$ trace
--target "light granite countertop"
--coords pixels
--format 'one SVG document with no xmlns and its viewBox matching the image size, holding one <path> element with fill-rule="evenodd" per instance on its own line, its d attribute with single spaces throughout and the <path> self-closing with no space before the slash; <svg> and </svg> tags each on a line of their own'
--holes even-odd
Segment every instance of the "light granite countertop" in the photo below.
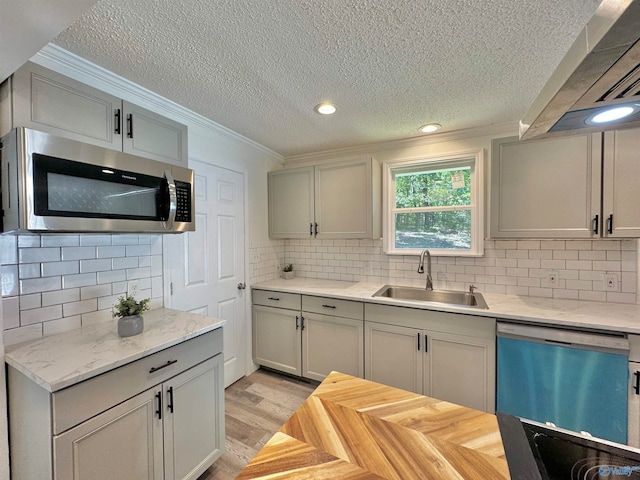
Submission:
<svg viewBox="0 0 640 480">
<path fill-rule="evenodd" d="M 481 316 L 486 316 L 503 319 L 579 328 L 640 334 L 640 305 L 635 305 L 519 296 L 480 292 L 489 306 L 488 310 L 439 304 L 375 297 L 371 297 L 383 284 L 338 281 L 303 278 L 288 279 L 275 279 L 253 285 L 252 289 L 270 290 L 359 301 L 370 303 L 384 304 Z"/>
<path fill-rule="evenodd" d="M 95 325 L 72 331 L 9 347 L 5 357 L 5 361 L 51 393 L 180 343 L 223 326 L 224 320 L 192 313 L 163 308 L 149 311 L 144 314 L 144 331 L 138 335 L 122 338 L 118 336 L 115 321 Z"/>
</svg>

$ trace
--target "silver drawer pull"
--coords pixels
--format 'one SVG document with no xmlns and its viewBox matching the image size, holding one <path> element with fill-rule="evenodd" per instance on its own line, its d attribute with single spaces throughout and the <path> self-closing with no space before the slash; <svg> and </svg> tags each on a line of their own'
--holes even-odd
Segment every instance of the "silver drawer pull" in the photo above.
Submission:
<svg viewBox="0 0 640 480">
<path fill-rule="evenodd" d="M 330 308 L 335 309 L 336 307 L 337 306 L 323 304 L 322 307 L 326 308 Z"/>
<path fill-rule="evenodd" d="M 175 359 L 174 360 L 170 360 L 168 361 L 164 364 L 158 367 L 152 367 L 149 371 L 149 373 L 153 373 L 157 371 L 167 367 L 176 363 L 179 360 Z"/>
<path fill-rule="evenodd" d="M 268 297 L 268 300 L 279 301 L 280 299 L 276 297 Z"/>
</svg>

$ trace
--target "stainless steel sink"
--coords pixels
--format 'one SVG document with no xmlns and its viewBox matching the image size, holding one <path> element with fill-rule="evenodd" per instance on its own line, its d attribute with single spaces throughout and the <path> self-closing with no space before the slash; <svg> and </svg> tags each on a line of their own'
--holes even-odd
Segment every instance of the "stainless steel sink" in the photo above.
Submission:
<svg viewBox="0 0 640 480">
<path fill-rule="evenodd" d="M 373 297 L 383 297 L 401 300 L 406 300 L 445 304 L 482 309 L 488 309 L 489 307 L 480 293 L 472 293 L 461 291 L 435 290 L 427 290 L 423 288 L 386 285 L 373 294 Z"/>
</svg>

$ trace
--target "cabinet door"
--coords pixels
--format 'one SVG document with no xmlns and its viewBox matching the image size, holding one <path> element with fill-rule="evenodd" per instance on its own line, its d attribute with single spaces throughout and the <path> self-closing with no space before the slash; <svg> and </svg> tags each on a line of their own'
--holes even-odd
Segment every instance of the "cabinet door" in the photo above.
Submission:
<svg viewBox="0 0 640 480">
<path fill-rule="evenodd" d="M 123 129 L 125 134 L 123 138 L 122 149 L 125 152 L 163 162 L 179 165 L 186 167 L 188 162 L 187 140 L 187 127 L 170 119 L 125 101 L 123 105 L 124 114 L 123 118 L 124 124 Z"/>
<path fill-rule="evenodd" d="M 603 225 L 603 237 L 640 237 L 640 210 L 638 206 L 640 199 L 640 191 L 638 187 L 638 179 L 640 179 L 640 163 L 639 159 L 640 145 L 640 130 L 636 129 L 613 131 L 604 133 L 604 143 L 603 214 L 605 223 Z M 611 221 L 611 234 L 608 228 Z"/>
<path fill-rule="evenodd" d="M 120 99 L 32 63 L 28 63 L 13 74 L 13 127 L 23 126 L 72 139 L 120 151 L 122 147 L 122 137 L 118 130 L 116 113 L 120 111 L 122 103 Z"/>
<path fill-rule="evenodd" d="M 303 312 L 302 349 L 302 375 L 307 378 L 322 381 L 333 370 L 362 378 L 364 374 L 364 354 L 363 349 L 364 337 L 363 333 L 364 325 L 363 320 L 357 320 Z"/>
<path fill-rule="evenodd" d="M 356 161 L 315 166 L 315 220 L 318 225 L 318 231 L 317 238 L 372 238 L 372 168 L 371 159 L 361 159 Z"/>
<path fill-rule="evenodd" d="M 175 377 L 163 385 L 165 404 L 164 429 L 165 451 L 165 480 L 179 480 L 196 479 L 222 454 L 224 447 L 224 414 L 223 355 L 220 354 Z"/>
<path fill-rule="evenodd" d="M 545 140 L 519 141 L 516 137 L 494 140 L 492 144 L 490 230 L 491 238 L 590 238 L 599 236 L 595 228 L 595 217 L 600 214 L 601 134 L 571 136 Z"/>
<path fill-rule="evenodd" d="M 300 376 L 301 372 L 301 327 L 300 312 L 257 305 L 253 305 L 253 359 L 255 363 L 287 373 Z"/>
<path fill-rule="evenodd" d="M 425 356 L 424 377 L 424 394 L 432 397 L 490 413 L 495 413 L 495 381 L 493 373 L 495 369 L 495 340 L 436 332 L 426 332 L 427 352 Z"/>
<path fill-rule="evenodd" d="M 376 382 L 421 394 L 422 390 L 423 347 L 421 343 L 421 331 L 412 328 L 369 322 L 365 322 L 365 378 Z"/>
<path fill-rule="evenodd" d="M 160 390 L 156 388 L 146 391 L 54 438 L 54 478 L 58 480 L 126 480 L 134 479 L 163 480 L 163 444 L 162 421 L 156 413 L 158 409 L 158 396 Z"/>
<path fill-rule="evenodd" d="M 628 401 L 628 436 L 627 441 L 628 445 L 636 448 L 640 448 L 640 362 L 629 361 L 629 378 Z"/>
<path fill-rule="evenodd" d="M 314 215 L 314 180 L 313 167 L 305 167 L 271 172 L 268 173 L 268 198 L 269 220 L 269 238 L 311 238 L 313 233 Z"/>
</svg>

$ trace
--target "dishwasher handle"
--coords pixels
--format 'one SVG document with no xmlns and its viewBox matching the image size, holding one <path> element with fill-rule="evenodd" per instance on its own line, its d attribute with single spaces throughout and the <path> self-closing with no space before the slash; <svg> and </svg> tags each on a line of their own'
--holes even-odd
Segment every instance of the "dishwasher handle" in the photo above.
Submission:
<svg viewBox="0 0 640 480">
<path fill-rule="evenodd" d="M 535 340 L 565 346 L 587 347 L 628 352 L 630 348 L 628 338 L 624 335 L 613 335 L 582 331 L 561 329 L 534 325 L 515 324 L 502 322 L 497 322 L 497 332 L 498 336 Z"/>
</svg>

